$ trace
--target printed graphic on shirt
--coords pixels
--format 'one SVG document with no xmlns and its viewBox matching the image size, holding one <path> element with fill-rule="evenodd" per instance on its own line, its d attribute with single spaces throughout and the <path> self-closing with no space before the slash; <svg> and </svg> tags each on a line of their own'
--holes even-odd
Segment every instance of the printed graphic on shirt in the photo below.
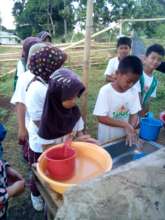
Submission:
<svg viewBox="0 0 165 220">
<path fill-rule="evenodd" d="M 147 92 L 149 89 L 150 88 L 146 85 L 145 84 L 144 89 L 145 93 L 147 93 Z"/>
<path fill-rule="evenodd" d="M 129 117 L 129 111 L 127 107 L 123 105 L 116 110 L 118 111 L 113 112 L 113 119 L 119 120 L 123 120 Z"/>
</svg>

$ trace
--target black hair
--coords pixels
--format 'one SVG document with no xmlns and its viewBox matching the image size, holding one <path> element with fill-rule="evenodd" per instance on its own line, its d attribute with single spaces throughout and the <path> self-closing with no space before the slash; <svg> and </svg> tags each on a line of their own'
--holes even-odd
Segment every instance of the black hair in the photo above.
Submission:
<svg viewBox="0 0 165 220">
<path fill-rule="evenodd" d="M 118 69 L 119 73 L 124 74 L 130 73 L 131 72 L 132 74 L 139 75 L 139 76 L 142 75 L 143 70 L 143 66 L 141 60 L 136 56 L 131 55 L 129 56 L 128 56 L 122 59 L 119 64 Z"/>
<path fill-rule="evenodd" d="M 122 45 L 126 45 L 130 47 L 128 48 L 131 48 L 132 41 L 131 38 L 127 37 L 120 37 L 117 42 L 117 48 Z"/>
<path fill-rule="evenodd" d="M 162 56 L 164 56 L 165 55 L 165 51 L 163 47 L 164 46 L 162 46 L 159 44 L 155 44 L 151 45 L 151 46 L 147 48 L 146 53 L 145 55 L 148 56 L 153 52 L 154 52 Z"/>
</svg>

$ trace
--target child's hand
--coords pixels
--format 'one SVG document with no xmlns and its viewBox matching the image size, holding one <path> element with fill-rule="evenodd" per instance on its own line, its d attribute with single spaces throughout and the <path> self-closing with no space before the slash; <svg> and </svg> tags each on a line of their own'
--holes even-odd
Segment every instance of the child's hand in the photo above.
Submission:
<svg viewBox="0 0 165 220">
<path fill-rule="evenodd" d="M 126 143 L 127 145 L 132 146 L 132 144 L 133 144 L 136 133 L 136 130 L 132 127 L 134 126 L 131 126 L 128 122 L 125 127 L 126 135 Z"/>
<path fill-rule="evenodd" d="M 79 136 L 74 140 L 79 141 L 93 143 L 99 145 L 100 145 L 98 141 L 99 140 L 97 140 L 93 138 L 89 135 L 88 134 L 84 134 L 84 135 Z"/>
<path fill-rule="evenodd" d="M 28 138 L 28 132 L 26 128 L 22 129 L 24 128 L 22 128 L 18 130 L 18 139 L 20 144 L 23 144 Z"/>
</svg>

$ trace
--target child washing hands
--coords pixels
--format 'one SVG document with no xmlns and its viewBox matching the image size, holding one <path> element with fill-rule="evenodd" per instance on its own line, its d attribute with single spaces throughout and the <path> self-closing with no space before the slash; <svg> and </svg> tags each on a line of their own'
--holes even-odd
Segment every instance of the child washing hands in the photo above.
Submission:
<svg viewBox="0 0 165 220">
<path fill-rule="evenodd" d="M 137 91 L 131 88 L 139 79 L 142 73 L 143 68 L 140 59 L 134 56 L 127 56 L 120 61 L 118 69 L 116 72 L 116 79 L 113 83 L 109 83 L 103 86 L 100 90 L 97 99 L 94 111 L 94 115 L 96 115 L 99 123 L 98 128 L 98 138 L 101 144 L 114 140 L 118 138 L 126 136 L 126 139 L 130 147 L 136 134 L 135 128 L 137 127 L 138 121 L 138 113 L 141 109 L 139 97 Z"/>
<path fill-rule="evenodd" d="M 84 125 L 79 108 L 76 104 L 76 99 L 80 97 L 85 90 L 84 86 L 77 76 L 71 69 L 62 68 L 57 70 L 51 75 L 46 96 L 42 117 L 40 122 L 39 133 L 38 131 L 40 142 L 44 148 L 46 148 L 56 144 L 63 143 L 67 139 L 69 134 L 74 134 L 74 140 L 79 141 L 84 141 L 88 142 L 97 143 L 97 141 L 86 134 L 83 134 Z"/>
</svg>

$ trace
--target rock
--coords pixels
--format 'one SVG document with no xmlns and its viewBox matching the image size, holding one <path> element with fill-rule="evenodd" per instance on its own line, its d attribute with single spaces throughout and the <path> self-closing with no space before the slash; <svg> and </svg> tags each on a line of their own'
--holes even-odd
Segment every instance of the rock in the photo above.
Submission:
<svg viewBox="0 0 165 220">
<path fill-rule="evenodd" d="M 117 169 L 111 171 L 102 176 L 98 177 L 93 180 L 72 188 L 64 194 L 64 203 L 58 210 L 55 220 L 130 220 L 165 220 L 165 150 L 164 148 L 139 160 L 130 163 Z"/>
</svg>

